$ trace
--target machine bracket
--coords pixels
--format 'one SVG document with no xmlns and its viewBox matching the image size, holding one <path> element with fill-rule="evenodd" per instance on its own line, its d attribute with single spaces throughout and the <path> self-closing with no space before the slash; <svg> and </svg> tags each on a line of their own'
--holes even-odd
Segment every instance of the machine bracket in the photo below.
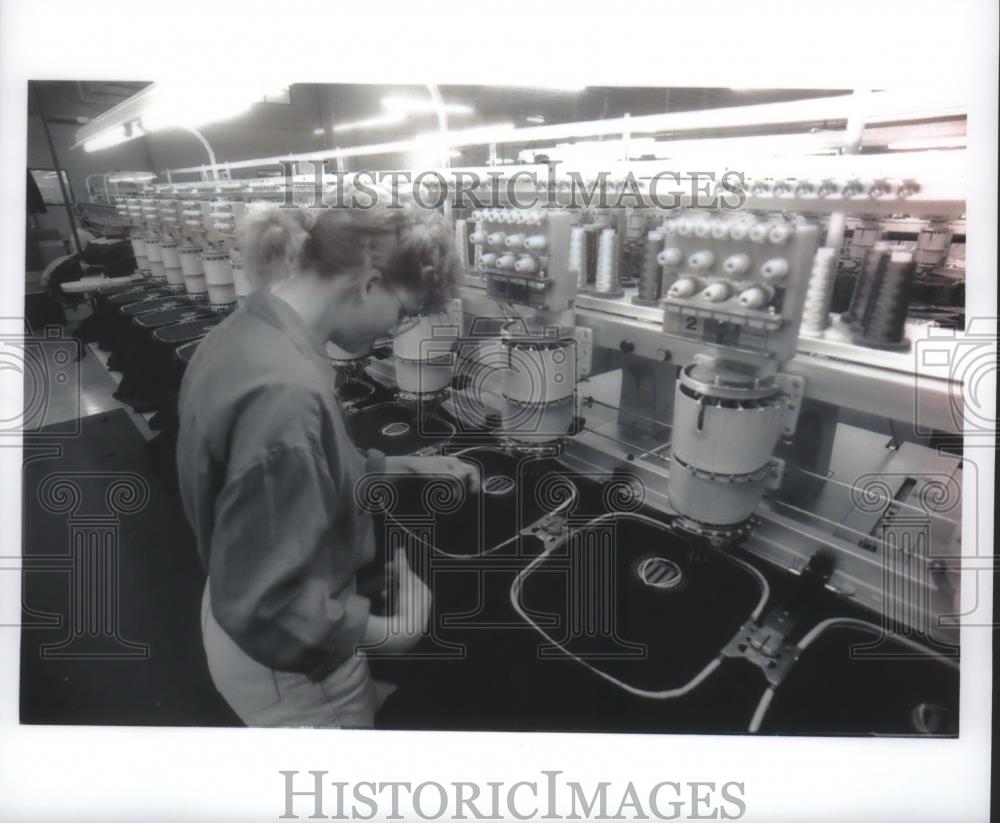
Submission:
<svg viewBox="0 0 1000 823">
<path fill-rule="evenodd" d="M 522 535 L 538 538 L 547 543 L 557 543 L 564 539 L 568 533 L 567 524 L 567 518 L 561 514 L 548 514 L 521 531 Z"/>
<path fill-rule="evenodd" d="M 772 457 L 768 464 L 770 469 L 770 476 L 765 487 L 770 490 L 777 490 L 782 484 L 786 464 L 784 460 L 776 457 Z"/>
<path fill-rule="evenodd" d="M 751 620 L 744 624 L 723 650 L 722 656 L 732 658 L 742 658 L 759 667 L 772 687 L 777 687 L 782 682 L 797 659 L 799 652 L 795 645 L 787 643 L 785 639 L 795 623 L 795 619 L 791 613 L 783 609 L 778 609 L 769 613 L 761 623 Z"/>
<path fill-rule="evenodd" d="M 578 381 L 590 375 L 592 368 L 593 346 L 593 330 L 589 328 L 580 326 L 574 327 L 574 336 L 576 343 L 576 355 L 577 377 Z"/>
<path fill-rule="evenodd" d="M 781 389 L 784 395 L 784 400 L 782 412 L 782 436 L 787 438 L 793 435 L 797 426 L 798 419 L 805 393 L 805 379 L 799 376 L 779 372 L 775 377 L 775 381 Z"/>
</svg>

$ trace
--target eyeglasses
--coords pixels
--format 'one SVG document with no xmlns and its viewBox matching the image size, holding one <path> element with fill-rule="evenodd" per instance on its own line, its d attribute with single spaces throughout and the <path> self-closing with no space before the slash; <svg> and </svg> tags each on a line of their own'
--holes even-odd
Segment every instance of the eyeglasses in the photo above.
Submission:
<svg viewBox="0 0 1000 823">
<path fill-rule="evenodd" d="M 396 323 L 386 331 L 386 336 L 391 337 L 395 337 L 416 327 L 421 318 L 419 309 L 415 313 L 408 310 L 399 295 L 398 291 L 387 283 L 383 281 L 383 287 L 393 295 L 399 305 L 399 309 Z"/>
</svg>

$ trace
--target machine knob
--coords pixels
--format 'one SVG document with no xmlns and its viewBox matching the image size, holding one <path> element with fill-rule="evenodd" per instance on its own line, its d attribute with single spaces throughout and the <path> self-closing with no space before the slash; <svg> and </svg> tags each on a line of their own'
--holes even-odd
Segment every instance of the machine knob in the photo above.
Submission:
<svg viewBox="0 0 1000 823">
<path fill-rule="evenodd" d="M 772 258 L 764 263 L 761 268 L 761 274 L 766 281 L 773 282 L 783 279 L 788 274 L 788 262 L 783 258 Z"/>
<path fill-rule="evenodd" d="M 732 286 L 723 280 L 712 284 L 705 288 L 701 295 L 702 298 L 709 302 L 722 302 L 728 299 L 732 293 Z"/>
<path fill-rule="evenodd" d="M 787 241 L 791 233 L 790 227 L 784 224 L 777 224 L 771 228 L 768 234 L 768 242 L 776 244 L 782 244 Z"/>
<path fill-rule="evenodd" d="M 702 287 L 703 283 L 700 278 L 686 276 L 678 279 L 670 288 L 668 292 L 668 297 L 675 298 L 685 298 L 691 296 Z"/>
<path fill-rule="evenodd" d="M 753 309 L 758 309 L 768 304 L 773 297 L 774 291 L 771 287 L 764 285 L 755 285 L 741 292 L 738 299 L 740 304 L 746 308 Z"/>
<path fill-rule="evenodd" d="M 625 353 L 632 353 L 635 349 L 635 345 L 633 341 L 629 340 L 622 340 L 619 345 L 620 350 Z"/>
<path fill-rule="evenodd" d="M 677 266 L 680 262 L 682 257 L 682 253 L 680 249 L 675 247 L 665 249 L 658 254 L 657 261 L 662 267 L 672 267 Z"/>
<path fill-rule="evenodd" d="M 712 238 L 721 240 L 727 238 L 729 231 L 729 227 L 726 221 L 718 219 L 712 221 L 711 230 L 711 234 Z"/>
<path fill-rule="evenodd" d="M 538 268 L 537 262 L 532 256 L 525 256 L 518 259 L 514 264 L 514 268 L 517 272 L 524 273 L 535 273 Z"/>
<path fill-rule="evenodd" d="M 746 238 L 749 231 L 749 225 L 743 221 L 736 221 L 730 226 L 729 233 L 730 238 L 737 241 L 740 241 Z"/>
<path fill-rule="evenodd" d="M 744 274 L 749 268 L 751 262 L 749 256 L 745 254 L 736 254 L 728 257 L 723 264 L 723 268 L 726 273 L 731 276 L 736 276 Z"/>
<path fill-rule="evenodd" d="M 689 267 L 696 271 L 704 271 L 710 269 L 714 261 L 714 255 L 709 250 L 704 250 L 693 253 L 689 258 L 688 263 Z"/>
</svg>

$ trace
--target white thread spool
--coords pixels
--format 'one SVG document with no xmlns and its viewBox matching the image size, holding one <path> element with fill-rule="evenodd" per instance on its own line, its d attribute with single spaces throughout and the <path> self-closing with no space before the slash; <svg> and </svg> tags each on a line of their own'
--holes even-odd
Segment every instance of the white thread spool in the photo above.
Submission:
<svg viewBox="0 0 1000 823">
<path fill-rule="evenodd" d="M 610 294 L 620 291 L 618 284 L 617 259 L 617 238 L 615 229 L 607 228 L 602 230 L 598 245 L 596 270 L 595 287 L 595 292 Z"/>
<path fill-rule="evenodd" d="M 571 229 L 568 257 L 568 270 L 577 272 L 577 279 L 578 287 L 584 287 L 587 283 L 586 240 L 586 233 L 583 227 L 574 225 Z"/>
<path fill-rule="evenodd" d="M 481 254 L 480 261 L 481 267 L 486 268 L 492 268 L 496 267 L 498 255 L 492 252 L 485 252 Z"/>
<path fill-rule="evenodd" d="M 493 247 L 504 247 L 505 235 L 503 232 L 493 232 L 488 237 L 488 244 Z"/>
<path fill-rule="evenodd" d="M 829 247 L 820 247 L 816 253 L 804 302 L 801 326 L 801 332 L 805 334 L 819 334 L 829 326 L 829 308 L 832 298 L 836 275 L 836 250 Z"/>
<path fill-rule="evenodd" d="M 505 246 L 512 249 L 521 249 L 524 245 L 524 235 L 519 233 L 514 233 L 509 235 L 505 239 Z"/>
<path fill-rule="evenodd" d="M 468 250 L 468 240 L 467 225 L 466 220 L 456 220 L 455 229 L 455 245 L 458 258 L 463 269 L 469 267 Z"/>
<path fill-rule="evenodd" d="M 475 268 L 480 269 L 483 265 L 482 261 L 483 247 L 487 239 L 482 220 L 478 220 L 475 224 L 475 230 L 472 235 L 471 239 L 474 244 L 474 256 L 473 263 Z"/>
<path fill-rule="evenodd" d="M 524 239 L 524 249 L 531 251 L 541 251 L 546 248 L 547 242 L 545 235 L 532 235 Z"/>
<path fill-rule="evenodd" d="M 496 264 L 497 268 L 507 270 L 513 270 L 516 261 L 514 255 L 510 254 L 504 254 L 497 259 Z"/>
</svg>

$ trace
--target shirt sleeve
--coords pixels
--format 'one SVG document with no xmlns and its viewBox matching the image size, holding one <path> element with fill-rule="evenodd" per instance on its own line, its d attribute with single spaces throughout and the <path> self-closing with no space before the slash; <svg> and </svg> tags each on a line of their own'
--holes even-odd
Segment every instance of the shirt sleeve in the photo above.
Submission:
<svg viewBox="0 0 1000 823">
<path fill-rule="evenodd" d="M 319 677 L 352 656 L 364 633 L 369 613 L 369 600 L 354 594 L 354 573 L 344 550 L 337 555 L 335 513 L 338 490 L 322 455 L 304 445 L 272 447 L 226 484 L 217 502 L 210 560 L 211 598 L 214 618 L 246 653 L 260 663 L 279 670 L 302 672 Z"/>
</svg>

